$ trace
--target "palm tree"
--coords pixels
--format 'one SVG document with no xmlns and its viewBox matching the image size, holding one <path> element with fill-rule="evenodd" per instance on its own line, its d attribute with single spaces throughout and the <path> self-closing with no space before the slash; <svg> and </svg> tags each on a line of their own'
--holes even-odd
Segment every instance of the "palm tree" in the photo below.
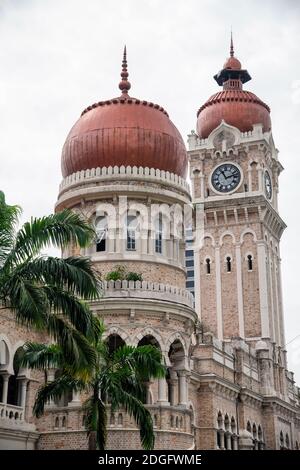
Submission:
<svg viewBox="0 0 300 470">
<path fill-rule="evenodd" d="M 95 236 L 94 229 L 76 214 L 66 210 L 59 213 L 39 218 L 33 218 L 17 230 L 21 209 L 17 206 L 10 206 L 6 204 L 4 194 L 0 191 L 0 308 L 10 308 L 15 314 L 16 320 L 22 324 L 47 333 L 59 346 L 63 352 L 66 361 L 80 365 L 84 368 L 95 362 L 96 357 L 95 352 L 90 343 L 90 339 L 95 339 L 99 333 L 98 327 L 88 306 L 83 299 L 88 300 L 99 298 L 100 284 L 88 258 L 72 256 L 64 259 L 40 254 L 51 245 L 56 248 L 62 249 L 71 244 L 81 247 L 87 246 Z"/>
<path fill-rule="evenodd" d="M 161 353 L 159 349 L 150 345 L 136 347 L 124 345 L 111 352 L 104 340 L 100 336 L 94 344 L 97 361 L 90 374 L 83 375 L 65 363 L 63 352 L 59 345 L 52 344 L 48 345 L 29 342 L 24 346 L 21 361 L 22 366 L 37 369 L 58 368 L 62 374 L 52 382 L 47 383 L 40 387 L 37 394 L 33 410 L 35 416 L 40 417 L 44 412 L 44 408 L 49 399 L 60 399 L 63 394 L 72 391 L 86 392 L 89 397 L 82 405 L 86 416 L 85 423 L 89 439 L 89 449 L 105 450 L 107 434 L 107 403 L 110 403 L 112 413 L 121 407 L 134 418 L 140 429 L 140 435 L 141 443 L 144 449 L 154 449 L 154 435 L 152 419 L 150 412 L 144 405 L 146 397 L 146 382 L 151 378 L 164 377 L 166 371 L 161 362 Z M 103 325 L 99 322 L 99 330 Z"/>
</svg>

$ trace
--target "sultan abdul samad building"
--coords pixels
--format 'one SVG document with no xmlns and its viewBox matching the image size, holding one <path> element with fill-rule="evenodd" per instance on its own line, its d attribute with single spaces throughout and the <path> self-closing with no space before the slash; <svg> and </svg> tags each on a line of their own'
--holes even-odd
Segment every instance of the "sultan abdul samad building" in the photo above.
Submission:
<svg viewBox="0 0 300 470">
<path fill-rule="evenodd" d="M 96 225 L 97 240 L 83 255 L 89 255 L 104 280 L 107 273 L 116 270 L 140 274 L 140 280 L 104 281 L 103 298 L 92 304 L 94 313 L 104 318 L 110 348 L 123 343 L 134 345 L 152 344 L 161 349 L 167 368 L 166 378 L 148 383 L 147 405 L 151 411 L 155 428 L 157 449 L 299 449 L 300 423 L 299 390 L 295 385 L 292 372 L 288 372 L 286 359 L 279 244 L 285 225 L 278 212 L 279 175 L 282 169 L 271 131 L 270 107 L 254 94 L 242 88 L 252 78 L 235 56 L 231 42 L 230 56 L 214 78 L 220 89 L 201 106 L 197 114 L 197 131 L 188 136 L 188 152 L 180 134 L 161 105 L 130 97 L 126 55 L 124 51 L 119 96 L 87 106 L 69 133 L 62 151 L 62 179 L 55 211 L 69 208 L 81 214 Z M 32 408 L 36 391 L 44 375 L 37 372 L 14 368 L 14 353 L 27 339 L 40 340 L 37 334 L 15 324 L 11 312 L 1 309 L 0 316 L 0 448 L 86 449 L 87 441 L 80 395 L 64 396 L 59 402 L 47 404 L 45 416 L 37 420 L 32 417 Z M 109 416 L 108 449 L 139 448 L 139 433 L 133 420 L 120 410 Z M 47 381 L 53 380 L 57 371 L 47 370 Z M 63 256 L 79 252 L 75 247 L 71 247 Z M 186 181 L 189 163 L 191 188 Z"/>
</svg>

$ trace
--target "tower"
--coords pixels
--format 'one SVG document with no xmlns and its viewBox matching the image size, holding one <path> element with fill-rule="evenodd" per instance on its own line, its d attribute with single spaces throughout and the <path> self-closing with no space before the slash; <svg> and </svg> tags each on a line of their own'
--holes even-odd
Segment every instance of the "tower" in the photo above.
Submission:
<svg viewBox="0 0 300 470">
<path fill-rule="evenodd" d="M 222 69 L 214 78 L 223 89 L 212 96 L 200 107 L 197 116 L 197 132 L 189 136 L 190 175 L 192 183 L 193 201 L 204 214 L 204 236 L 202 245 L 195 250 L 195 292 L 197 309 L 203 323 L 220 341 L 238 337 L 254 342 L 260 339 L 270 340 L 278 348 L 285 348 L 282 302 L 279 241 L 285 226 L 278 212 L 278 178 L 282 169 L 272 135 L 269 107 L 253 93 L 243 89 L 243 85 L 251 79 L 247 70 L 243 69 L 240 62 L 234 55 L 233 43 L 231 38 L 230 55 Z"/>
<path fill-rule="evenodd" d="M 193 447 L 192 414 L 187 393 L 190 370 L 189 352 L 193 338 L 194 325 L 197 319 L 193 306 L 193 295 L 185 289 L 184 240 L 182 229 L 184 206 L 190 206 L 189 187 L 185 179 L 188 161 L 185 146 L 180 134 L 162 107 L 153 103 L 131 97 L 129 93 L 131 86 L 128 80 L 127 60 L 125 47 L 119 88 L 122 94 L 114 99 L 98 102 L 85 109 L 69 133 L 62 151 L 62 171 L 64 179 L 60 187 L 56 210 L 67 208 L 80 213 L 95 226 L 97 237 L 94 244 L 82 254 L 90 256 L 103 281 L 103 297 L 92 305 L 95 314 L 103 318 L 109 347 L 113 348 L 123 343 L 134 345 L 153 344 L 160 349 L 167 368 L 167 377 L 148 384 L 147 403 L 150 407 L 157 434 L 156 448 L 172 448 L 172 432 L 176 429 L 178 434 L 177 447 L 182 448 Z M 139 444 L 139 434 L 132 419 L 121 412 L 116 416 L 111 414 L 108 448 L 137 448 Z M 63 254 L 67 257 L 70 252 L 76 252 L 77 247 L 72 247 Z M 82 430 L 82 440 L 87 438 Z"/>
</svg>

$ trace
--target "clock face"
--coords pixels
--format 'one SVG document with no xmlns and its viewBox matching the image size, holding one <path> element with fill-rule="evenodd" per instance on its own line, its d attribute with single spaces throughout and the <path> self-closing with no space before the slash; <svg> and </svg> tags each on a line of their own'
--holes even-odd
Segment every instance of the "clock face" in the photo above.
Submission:
<svg viewBox="0 0 300 470">
<path fill-rule="evenodd" d="M 268 171 L 265 171 L 265 191 L 268 199 L 271 199 L 272 197 L 272 184 L 270 175 Z"/>
<path fill-rule="evenodd" d="M 241 173 L 238 167 L 230 163 L 224 163 L 216 168 L 213 172 L 211 180 L 214 188 L 218 191 L 224 193 L 229 192 L 235 189 L 239 184 L 241 180 Z"/>
</svg>

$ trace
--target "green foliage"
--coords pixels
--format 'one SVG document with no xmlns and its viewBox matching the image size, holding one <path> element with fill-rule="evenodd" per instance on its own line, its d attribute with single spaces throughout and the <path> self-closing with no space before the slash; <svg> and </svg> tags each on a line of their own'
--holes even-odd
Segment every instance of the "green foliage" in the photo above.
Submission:
<svg viewBox="0 0 300 470">
<path fill-rule="evenodd" d="M 143 278 L 142 280 L 142 275 L 140 273 L 132 272 L 128 272 L 126 275 L 126 280 L 129 281 L 138 281 L 142 282 Z"/>
<path fill-rule="evenodd" d="M 27 366 L 34 369 L 45 369 L 52 366 L 60 369 L 61 373 L 54 381 L 41 386 L 37 393 L 34 408 L 34 414 L 38 417 L 44 413 L 44 408 L 49 399 L 60 399 L 64 393 L 73 391 L 84 391 L 90 396 L 83 405 L 86 417 L 85 422 L 91 449 L 105 450 L 107 434 L 107 411 L 104 397 L 109 397 L 111 405 L 111 411 L 121 408 L 134 418 L 140 430 L 140 439 L 144 449 L 154 449 L 154 435 L 152 419 L 149 410 L 143 405 L 146 395 L 146 389 L 145 382 L 152 378 L 164 377 L 166 372 L 165 368 L 162 364 L 161 350 L 150 345 L 138 347 L 126 346 L 119 347 L 116 351 L 110 352 L 105 342 L 100 335 L 92 344 L 96 357 L 93 368 L 84 374 L 82 370 L 75 367 L 70 367 L 69 361 L 65 357 L 63 350 L 60 345 L 28 343 L 23 347 L 22 366 Z M 97 320 L 99 332 L 103 333 L 103 324 Z"/>
<path fill-rule="evenodd" d="M 4 194 L 0 191 L 0 301 L 14 312 L 18 323 L 46 332 L 51 335 L 62 349 L 66 359 L 72 363 L 76 362 L 82 367 L 90 366 L 96 359 L 96 355 L 90 343 L 90 339 L 95 340 L 99 334 L 98 327 L 93 320 L 93 316 L 85 300 L 93 300 L 99 297 L 101 292 L 99 279 L 94 271 L 90 259 L 81 257 L 71 257 L 63 259 L 41 255 L 41 251 L 51 246 L 62 249 L 71 244 L 81 247 L 87 246 L 94 238 L 94 229 L 78 215 L 67 210 L 41 218 L 33 218 L 17 231 L 17 226 L 21 210 L 18 206 L 10 206 L 6 204 Z"/>
<path fill-rule="evenodd" d="M 105 278 L 107 281 L 111 281 L 124 280 L 125 278 L 125 267 L 120 265 L 116 265 L 114 269 L 115 270 L 108 272 Z"/>
<path fill-rule="evenodd" d="M 120 281 L 124 280 L 131 281 L 141 281 L 142 283 L 142 274 L 141 274 L 134 272 L 126 272 L 126 271 L 125 267 L 121 265 L 114 266 L 114 270 L 107 273 L 106 278 L 105 276 L 106 281 L 116 281 L 120 280 Z"/>
</svg>

